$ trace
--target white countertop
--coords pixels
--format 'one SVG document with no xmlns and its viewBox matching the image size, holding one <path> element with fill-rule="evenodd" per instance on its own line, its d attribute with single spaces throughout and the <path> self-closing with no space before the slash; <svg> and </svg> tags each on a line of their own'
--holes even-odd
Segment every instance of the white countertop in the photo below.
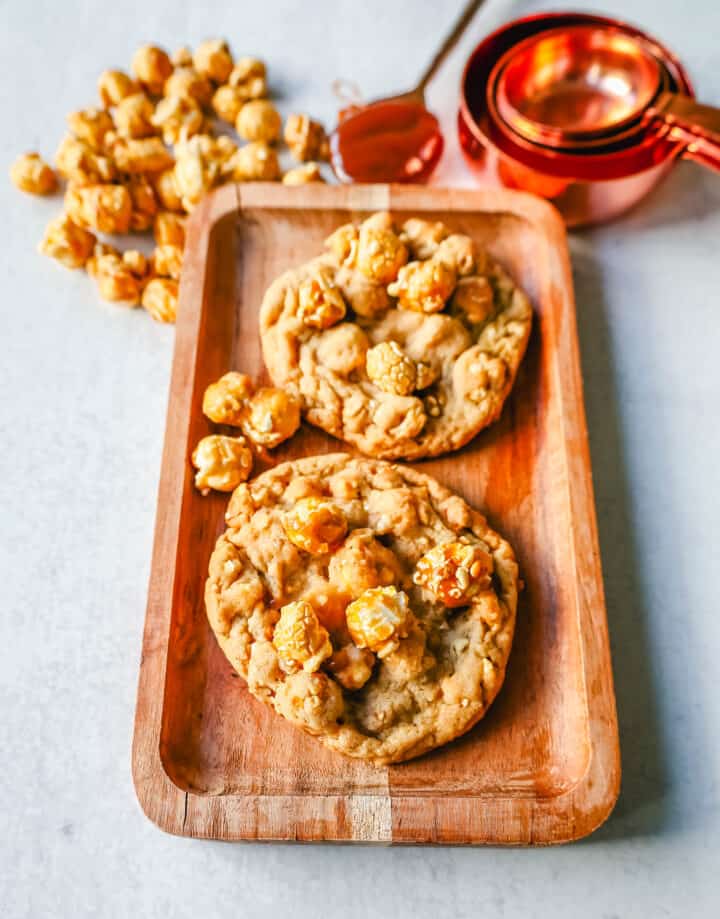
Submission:
<svg viewBox="0 0 720 919">
<path fill-rule="evenodd" d="M 163 917 L 372 916 L 627 917 L 715 915 L 720 894 L 720 707 L 718 703 L 720 458 L 720 176 L 681 164 L 659 190 L 630 216 L 605 228 L 573 235 L 572 246 L 591 443 L 623 751 L 624 789 L 611 820 L 588 841 L 550 850 L 359 848 L 345 846 L 231 845 L 168 837 L 145 819 L 135 800 L 129 765 L 135 694 L 174 329 L 100 301 L 88 277 L 63 270 L 34 251 L 44 225 L 60 203 L 23 196 L 0 180 L 0 202 L 7 219 L 2 236 L 0 419 L 3 445 L 0 478 L 0 815 L 0 910 L 4 917 Z M 284 112 L 299 106 L 332 121 L 331 79 L 350 76 L 371 96 L 412 84 L 461 2 L 379 0 L 325 3 L 152 0 L 110 4 L 81 0 L 4 0 L 0 38 L 4 75 L 0 111 L 3 176 L 15 155 L 29 148 L 54 153 L 66 113 L 93 101 L 95 76 L 106 66 L 127 66 L 134 48 L 145 40 L 173 46 L 213 35 L 230 37 L 236 52 L 265 56 Z M 686 60 L 701 99 L 720 104 L 720 6 L 713 0 L 603 0 L 602 7 L 659 34 Z M 456 151 L 453 123 L 460 63 L 481 36 L 504 20 L 551 4 L 490 0 L 429 94 L 447 125 L 450 150 L 438 178 L 459 185 L 471 182 Z M 598 1 L 572 0 L 571 7 L 594 8 Z"/>
</svg>

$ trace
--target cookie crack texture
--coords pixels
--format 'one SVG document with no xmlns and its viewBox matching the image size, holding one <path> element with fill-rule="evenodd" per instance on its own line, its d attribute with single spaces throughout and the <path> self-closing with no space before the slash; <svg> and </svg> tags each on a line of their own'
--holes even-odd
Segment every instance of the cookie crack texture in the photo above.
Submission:
<svg viewBox="0 0 720 919">
<path fill-rule="evenodd" d="M 533 312 L 528 298 L 496 260 L 477 250 L 470 236 L 452 233 L 445 225 L 412 218 L 397 226 L 390 214 L 378 212 L 356 227 L 351 223 L 338 228 L 325 243 L 329 251 L 280 276 L 268 289 L 261 308 L 260 321 L 264 360 L 274 384 L 298 393 L 306 420 L 373 457 L 415 459 L 457 450 L 498 417 L 513 385 L 530 333 Z"/>
<path fill-rule="evenodd" d="M 253 694 L 295 725 L 338 752 L 380 764 L 406 760 L 448 742 L 471 728 L 485 713 L 501 687 L 514 632 L 519 571 L 511 548 L 468 503 L 424 473 L 378 460 L 332 454 L 284 463 L 235 489 L 226 513 L 227 526 L 211 557 L 205 596 L 209 622 L 223 651 Z"/>
</svg>

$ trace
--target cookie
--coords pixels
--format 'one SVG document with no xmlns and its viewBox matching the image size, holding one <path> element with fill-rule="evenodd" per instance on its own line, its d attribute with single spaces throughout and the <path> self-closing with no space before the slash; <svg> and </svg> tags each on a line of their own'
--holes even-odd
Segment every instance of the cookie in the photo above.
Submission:
<svg viewBox="0 0 720 919">
<path fill-rule="evenodd" d="M 477 250 L 469 236 L 453 234 L 445 225 L 412 218 L 397 228 L 389 214 L 379 212 L 357 227 L 349 223 L 335 231 L 326 243 L 329 251 L 282 275 L 267 289 L 259 316 L 264 360 L 274 384 L 292 391 L 301 399 L 305 419 L 373 457 L 416 459 L 457 450 L 498 417 L 512 387 L 529 338 L 533 311 L 529 300 L 498 262 Z"/>
<path fill-rule="evenodd" d="M 254 696 L 335 751 L 378 764 L 401 762 L 440 746 L 466 732 L 483 717 L 501 687 L 513 637 L 518 589 L 518 569 L 511 546 L 489 527 L 484 517 L 451 491 L 415 469 L 341 453 L 306 458 L 281 464 L 235 489 L 226 513 L 227 529 L 218 540 L 210 561 L 205 596 L 209 621 L 221 647 Z"/>
</svg>

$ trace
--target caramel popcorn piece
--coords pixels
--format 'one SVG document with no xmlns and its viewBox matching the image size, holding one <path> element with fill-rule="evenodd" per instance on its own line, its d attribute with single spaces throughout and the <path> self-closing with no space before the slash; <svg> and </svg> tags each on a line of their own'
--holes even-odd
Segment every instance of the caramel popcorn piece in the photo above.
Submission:
<svg viewBox="0 0 720 919">
<path fill-rule="evenodd" d="M 314 162 L 308 162 L 287 171 L 284 175 L 282 179 L 283 184 L 290 186 L 295 186 L 309 183 L 325 181 L 321 173 L 319 165 Z"/>
<path fill-rule="evenodd" d="M 225 83 L 229 77 L 233 68 L 233 61 L 227 43 L 222 40 L 206 40 L 199 45 L 193 55 L 193 65 L 198 73 L 216 83 Z"/>
<path fill-rule="evenodd" d="M 152 124 L 161 130 L 163 139 L 166 144 L 175 144 L 188 139 L 202 131 L 204 126 L 204 117 L 199 105 L 193 98 L 186 96 L 168 96 L 159 102 L 152 118 Z"/>
<path fill-rule="evenodd" d="M 449 234 L 448 228 L 442 222 L 431 222 L 418 218 L 410 218 L 402 226 L 400 238 L 406 244 L 414 259 L 422 260 L 431 258 L 436 252 L 440 244 Z"/>
<path fill-rule="evenodd" d="M 283 606 L 280 611 L 280 617 L 275 627 L 272 642 L 277 651 L 281 662 L 287 669 L 295 670 L 300 667 L 307 673 L 312 673 L 318 670 L 323 662 L 332 655 L 332 647 L 327 630 L 321 625 L 312 606 L 307 601 L 298 601 Z"/>
<path fill-rule="evenodd" d="M 177 68 L 192 67 L 192 51 L 186 46 L 182 46 L 175 50 L 171 55 L 171 63 Z"/>
<path fill-rule="evenodd" d="M 163 277 L 169 277 L 179 281 L 181 272 L 183 259 L 183 251 L 179 246 L 168 244 L 157 246 L 153 254 L 152 261 L 154 273 L 158 276 Z"/>
<path fill-rule="evenodd" d="M 204 495 L 209 494 L 210 490 L 225 492 L 233 491 L 238 485 L 247 480 L 252 467 L 252 453 L 243 436 L 231 437 L 221 435 L 210 435 L 201 439 L 192 454 L 192 463 L 197 471 L 195 477 L 195 487 Z M 150 284 L 157 283 L 153 280 Z"/>
<path fill-rule="evenodd" d="M 287 119 L 284 132 L 285 141 L 295 159 L 301 162 L 312 160 L 327 160 L 329 156 L 329 144 L 323 127 L 319 122 L 312 120 L 307 114 L 291 114 Z"/>
<path fill-rule="evenodd" d="M 395 282 L 387 286 L 389 294 L 398 298 L 398 307 L 428 314 L 442 310 L 455 287 L 456 281 L 455 270 L 446 263 L 435 258 L 424 261 L 412 262 L 402 267 Z"/>
<path fill-rule="evenodd" d="M 470 237 L 460 234 L 453 234 L 444 239 L 438 247 L 434 257 L 438 260 L 445 263 L 461 277 L 472 274 L 476 267 L 476 253 L 473 241 Z"/>
<path fill-rule="evenodd" d="M 123 172 L 131 174 L 160 172 L 169 168 L 174 162 L 173 155 L 167 150 L 159 136 L 140 139 L 126 138 L 119 138 L 113 146 L 112 151 L 117 167 Z"/>
<path fill-rule="evenodd" d="M 341 648 L 330 657 L 327 663 L 327 669 L 341 686 L 350 691 L 354 691 L 363 687 L 371 677 L 376 658 L 373 653 L 367 649 L 362 649 L 351 643 Z"/>
<path fill-rule="evenodd" d="M 415 362 L 407 355 L 395 341 L 382 342 L 368 350 L 366 357 L 366 369 L 369 379 L 384 391 L 399 395 L 409 395 L 416 388 L 417 376 L 417 370 Z"/>
<path fill-rule="evenodd" d="M 342 591 L 355 599 L 371 588 L 391 586 L 401 579 L 402 574 L 398 560 L 392 550 L 382 544 L 369 529 L 352 530 L 352 532 L 330 559 L 328 573 L 329 580 Z"/>
<path fill-rule="evenodd" d="M 139 306 L 142 290 L 142 282 L 147 272 L 147 263 L 143 255 L 137 251 L 131 250 L 121 255 L 111 247 L 101 245 L 96 247 L 94 255 L 87 263 L 88 274 L 96 280 L 101 297 L 106 300 L 131 306 Z"/>
<path fill-rule="evenodd" d="M 176 321 L 178 294 L 178 282 L 170 278 L 155 278 L 150 280 L 143 290 L 141 304 L 156 321 L 167 323 L 172 323 Z"/>
<path fill-rule="evenodd" d="M 492 556 L 480 546 L 457 541 L 436 546 L 418 560 L 413 578 L 414 583 L 428 591 L 434 600 L 450 608 L 466 605 L 479 593 L 490 588 L 493 565 Z"/>
<path fill-rule="evenodd" d="M 130 177 L 126 187 L 130 195 L 132 206 L 130 222 L 130 230 L 138 232 L 143 232 L 151 227 L 158 208 L 157 201 L 153 187 L 149 180 L 143 175 L 135 175 Z"/>
<path fill-rule="evenodd" d="M 408 595 L 392 586 L 368 589 L 347 607 L 346 618 L 348 629 L 355 645 L 360 648 L 367 648 L 383 658 L 397 649 L 400 639 L 406 637 L 414 619 L 410 609 Z"/>
<path fill-rule="evenodd" d="M 97 87 L 102 106 L 108 108 L 116 106 L 127 97 L 137 93 L 139 88 L 136 82 L 131 79 L 127 74 L 119 70 L 105 70 L 99 75 Z"/>
<path fill-rule="evenodd" d="M 311 496 L 299 500 L 284 516 L 283 525 L 289 540 L 297 547 L 313 555 L 322 555 L 333 551 L 343 540 L 347 531 L 347 520 L 339 507 L 331 501 Z"/>
<path fill-rule="evenodd" d="M 132 201 L 128 190 L 120 185 L 105 184 L 68 188 L 65 197 L 65 208 L 72 221 L 80 227 L 92 229 L 102 233 L 115 234 L 128 233 L 132 210 Z"/>
<path fill-rule="evenodd" d="M 298 401 L 283 390 L 271 387 L 260 389 L 249 399 L 243 421 L 242 428 L 247 437 L 255 443 L 272 449 L 293 435 L 300 425 L 300 407 Z"/>
<path fill-rule="evenodd" d="M 55 192 L 57 188 L 57 176 L 51 167 L 35 152 L 31 152 L 22 155 L 14 162 L 10 170 L 10 176 L 13 183 L 17 188 L 27 193 L 37 195 L 46 195 Z"/>
<path fill-rule="evenodd" d="M 209 105 L 213 95 L 213 87 L 209 80 L 201 75 L 191 66 L 179 66 L 166 81 L 164 88 L 164 96 L 170 98 L 174 97 L 190 99 L 196 102 L 199 106 L 204 107 Z"/>
<path fill-rule="evenodd" d="M 83 267 L 92 254 L 97 238 L 91 233 L 74 223 L 68 215 L 63 213 L 48 224 L 43 238 L 40 244 L 40 252 L 55 259 L 68 268 L 74 269 Z"/>
<path fill-rule="evenodd" d="M 156 174 L 153 178 L 153 183 L 157 200 L 165 210 L 175 212 L 183 212 L 183 208 L 182 199 L 177 184 L 174 167 Z"/>
<path fill-rule="evenodd" d="M 149 94 L 156 96 L 161 95 L 166 81 L 172 73 L 173 66 L 166 52 L 158 47 L 150 45 L 144 45 L 135 52 L 132 61 L 132 71 L 139 82 Z"/>
<path fill-rule="evenodd" d="M 250 143 L 238 149 L 233 156 L 228 164 L 228 171 L 234 181 L 273 181 L 280 178 L 280 170 L 278 158 L 276 152 L 264 142 L 259 141 Z"/>
<path fill-rule="evenodd" d="M 451 302 L 451 306 L 462 312 L 470 323 L 477 324 L 485 322 L 490 316 L 494 309 L 494 294 L 492 286 L 486 277 L 478 276 L 469 276 L 459 280 Z"/>
<path fill-rule="evenodd" d="M 204 414 L 212 421 L 218 424 L 237 426 L 241 424 L 245 404 L 252 394 L 254 389 L 252 381 L 248 375 L 237 372 L 228 372 L 218 380 L 207 387 L 204 394 L 202 408 Z"/>
<path fill-rule="evenodd" d="M 212 96 L 211 105 L 216 114 L 221 120 L 234 125 L 242 108 L 246 101 L 242 91 L 235 87 L 224 85 L 218 88 Z"/>
<path fill-rule="evenodd" d="M 260 141 L 271 144 L 279 139 L 282 128 L 282 120 L 277 110 L 270 101 L 263 99 L 256 99 L 248 102 L 242 106 L 236 120 L 236 130 L 240 137 L 248 141 Z"/>
<path fill-rule="evenodd" d="M 229 86 L 239 91 L 244 100 L 262 98 L 267 94 L 266 71 L 265 65 L 261 60 L 249 57 L 238 59 L 230 74 L 228 80 Z"/>
<path fill-rule="evenodd" d="M 109 113 L 103 109 L 91 108 L 75 112 L 67 116 L 67 122 L 71 132 L 75 138 L 86 143 L 93 151 L 101 153 L 104 149 L 105 135 L 113 129 L 113 122 Z"/>
<path fill-rule="evenodd" d="M 175 182 L 185 210 L 190 211 L 210 189 L 214 187 L 221 178 L 223 165 L 223 159 L 216 140 L 208 135 L 198 134 L 176 146 Z"/>
<path fill-rule="evenodd" d="M 392 230 L 380 229 L 362 224 L 358 233 L 355 265 L 360 272 L 376 283 L 386 285 L 398 278 L 398 273 L 407 261 L 408 255 L 406 248 Z"/>
<path fill-rule="evenodd" d="M 154 109 L 152 102 L 144 92 L 138 92 L 122 99 L 116 107 L 113 117 L 118 136 L 129 138 L 143 138 L 152 136 L 158 133 L 153 121 Z"/>
<path fill-rule="evenodd" d="M 302 281 L 298 288 L 298 315 L 303 323 L 312 328 L 323 329 L 331 327 L 343 319 L 346 313 L 346 306 L 343 298 L 332 277 L 327 271 L 319 270 L 313 276 Z"/>
<path fill-rule="evenodd" d="M 183 250 L 185 242 L 185 228 L 186 218 L 170 211 L 159 211 L 154 218 L 153 227 L 153 233 L 155 241 L 158 246 L 169 245 L 176 246 Z"/>
<path fill-rule="evenodd" d="M 115 178 L 116 172 L 114 164 L 111 158 L 98 154 L 89 146 L 71 135 L 66 135 L 62 141 L 55 155 L 55 164 L 60 175 L 75 185 L 90 185 L 109 182 Z"/>
</svg>

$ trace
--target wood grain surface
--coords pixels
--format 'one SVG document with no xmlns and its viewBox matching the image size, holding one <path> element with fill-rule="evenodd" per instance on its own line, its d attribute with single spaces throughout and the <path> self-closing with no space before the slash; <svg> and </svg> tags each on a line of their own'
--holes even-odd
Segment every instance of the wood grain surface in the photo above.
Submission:
<svg viewBox="0 0 720 919">
<path fill-rule="evenodd" d="M 201 203 L 190 221 L 182 282 L 135 725 L 133 772 L 139 801 L 149 817 L 168 832 L 205 838 L 422 843 L 550 844 L 587 835 L 607 817 L 617 797 L 620 775 L 618 738 L 569 263 L 564 228 L 555 210 L 537 198 L 514 192 L 378 186 L 286 186 L 259 184 L 223 188 Z M 258 310 L 266 287 L 279 273 L 321 252 L 323 238 L 341 223 L 387 207 L 401 216 L 429 216 L 469 235 L 499 259 L 532 298 L 536 319 L 528 351 L 501 420 L 460 451 L 420 465 L 480 509 L 516 549 L 525 583 L 505 686 L 485 719 L 463 739 L 408 764 L 379 769 L 335 754 L 297 730 L 251 696 L 218 647 L 206 621 L 203 593 L 209 555 L 223 524 L 226 496 L 202 497 L 193 487 L 189 457 L 196 442 L 213 428 L 200 411 L 204 387 L 231 368 L 265 378 L 257 326 Z M 307 426 L 273 455 L 276 460 L 345 448 L 321 432 Z"/>
</svg>

